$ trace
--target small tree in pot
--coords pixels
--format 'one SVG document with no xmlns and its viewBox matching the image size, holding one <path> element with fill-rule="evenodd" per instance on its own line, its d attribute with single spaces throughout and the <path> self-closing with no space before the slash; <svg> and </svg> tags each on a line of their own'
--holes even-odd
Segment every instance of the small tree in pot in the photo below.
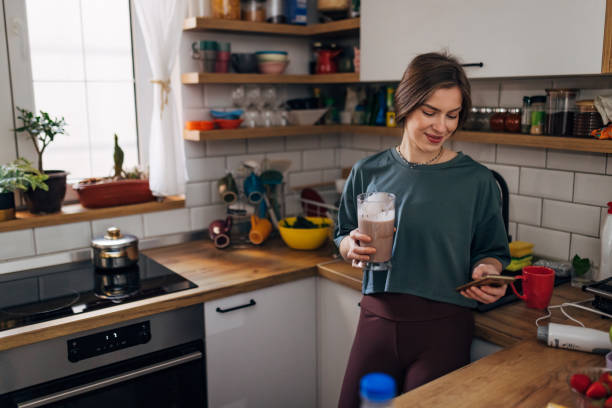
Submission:
<svg viewBox="0 0 612 408">
<path fill-rule="evenodd" d="M 43 153 L 56 136 L 65 133 L 65 129 L 66 123 L 63 117 L 61 119 L 55 118 L 51 118 L 48 113 L 41 110 L 39 116 L 26 109 L 16 107 L 20 114 L 18 117 L 24 125 L 14 130 L 18 132 L 26 132 L 30 137 L 35 147 L 38 157 L 38 171 L 43 172 L 49 177 L 47 181 L 48 191 L 40 189 L 28 189 L 25 194 L 27 206 L 30 212 L 35 213 L 51 213 L 59 211 L 66 192 L 66 179 L 67 173 L 63 170 L 47 170 L 43 171 Z"/>
<path fill-rule="evenodd" d="M 14 218 L 15 211 L 14 198 L 14 192 L 18 190 L 26 191 L 30 189 L 34 190 L 39 189 L 46 191 L 48 187 L 44 181 L 47 180 L 48 176 L 40 172 L 32 167 L 30 162 L 23 158 L 19 158 L 13 162 L 0 167 L 0 221 L 2 221 Z"/>
</svg>

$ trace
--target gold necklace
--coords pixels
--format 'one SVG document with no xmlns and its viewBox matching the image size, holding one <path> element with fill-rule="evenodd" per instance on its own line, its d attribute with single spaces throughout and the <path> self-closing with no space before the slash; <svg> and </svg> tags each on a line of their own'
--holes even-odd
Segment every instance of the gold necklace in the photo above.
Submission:
<svg viewBox="0 0 612 408">
<path fill-rule="evenodd" d="M 418 163 L 416 162 L 411 162 L 406 159 L 403 155 L 400 149 L 400 145 L 396 145 L 396 149 L 401 158 L 408 164 L 410 168 L 415 168 L 419 166 L 423 166 L 431 164 L 440 158 L 442 154 L 444 147 L 442 146 L 437 154 L 431 159 L 425 162 Z"/>
</svg>

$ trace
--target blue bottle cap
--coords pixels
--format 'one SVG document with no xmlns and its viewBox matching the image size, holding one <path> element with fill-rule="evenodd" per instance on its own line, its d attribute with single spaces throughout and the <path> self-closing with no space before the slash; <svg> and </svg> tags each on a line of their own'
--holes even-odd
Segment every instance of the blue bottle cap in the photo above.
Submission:
<svg viewBox="0 0 612 408">
<path fill-rule="evenodd" d="M 382 373 L 371 373 L 362 377 L 360 384 L 360 393 L 362 397 L 375 402 L 381 402 L 389 400 L 395 397 L 395 380 L 389 375 Z"/>
</svg>

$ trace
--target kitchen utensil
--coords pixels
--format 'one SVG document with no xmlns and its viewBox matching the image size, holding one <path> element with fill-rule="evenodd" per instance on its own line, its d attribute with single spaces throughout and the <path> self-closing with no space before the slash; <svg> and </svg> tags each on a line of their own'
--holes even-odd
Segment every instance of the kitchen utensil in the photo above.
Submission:
<svg viewBox="0 0 612 408">
<path fill-rule="evenodd" d="M 341 50 L 332 50 L 322 49 L 317 52 L 318 56 L 316 66 L 316 74 L 324 74 L 335 73 L 338 71 L 337 66 L 335 59 L 341 52 Z"/>
<path fill-rule="evenodd" d="M 228 119 L 232 120 L 239 119 L 243 113 L 243 109 L 237 109 L 239 110 L 235 110 L 224 112 L 226 111 L 211 110 L 210 112 L 211 116 L 215 119 Z"/>
<path fill-rule="evenodd" d="M 91 245 L 93 252 L 93 262 L 95 267 L 106 270 L 110 270 L 122 268 L 135 264 L 138 260 L 138 239 L 135 235 L 122 234 L 119 228 L 115 227 L 109 227 L 104 236 L 93 239 Z"/>
<path fill-rule="evenodd" d="M 216 55 L 215 66 L 215 72 L 218 73 L 225 73 L 229 72 L 229 68 L 231 56 L 231 52 L 229 51 L 218 51 Z"/>
<path fill-rule="evenodd" d="M 287 19 L 285 8 L 285 0 L 267 0 L 267 7 L 266 14 L 267 18 L 266 21 L 270 23 L 286 23 Z"/>
<path fill-rule="evenodd" d="M 225 220 L 216 220 L 211 223 L 208 228 L 209 236 L 213 242 L 216 248 L 223 249 L 229 246 L 231 242 L 230 239 L 230 233 L 232 226 L 232 219 L 229 215 Z"/>
<path fill-rule="evenodd" d="M 234 203 L 238 197 L 238 191 L 236 183 L 231 173 L 229 173 L 218 181 L 218 188 L 219 194 L 224 202 L 228 204 Z"/>
<path fill-rule="evenodd" d="M 290 110 L 288 113 L 289 122 L 293 125 L 314 125 L 328 110 L 328 108 L 323 108 L 321 109 L 312 109 Z"/>
<path fill-rule="evenodd" d="M 263 198 L 265 190 L 264 186 L 259 177 L 256 176 L 254 172 L 250 172 L 252 173 L 244 180 L 244 191 L 248 199 L 249 203 L 254 204 L 259 204 Z"/>
<path fill-rule="evenodd" d="M 289 63 L 288 59 L 287 61 L 266 61 L 258 63 L 258 68 L 261 74 L 283 74 L 287 67 Z"/>
<path fill-rule="evenodd" d="M 270 218 L 274 227 L 277 229 L 279 228 L 279 224 L 276 215 L 267 195 L 265 193 L 264 196 L 264 201 L 267 207 Z"/>
<path fill-rule="evenodd" d="M 260 218 L 255 215 L 251 215 L 251 229 L 249 233 L 249 239 L 254 245 L 259 245 L 265 241 L 270 234 L 272 229 L 272 225 L 270 221 L 264 218 Z"/>
<path fill-rule="evenodd" d="M 527 307 L 542 310 L 547 308 L 551 298 L 554 285 L 554 278 L 555 274 L 553 269 L 540 266 L 524 266 L 522 274 L 515 278 L 523 281 L 523 295 L 519 294 L 515 287 L 513 281 L 510 285 L 516 296 L 526 302 Z"/>
<path fill-rule="evenodd" d="M 279 224 L 279 230 L 281 237 L 287 246 L 294 249 L 303 250 L 313 250 L 318 248 L 325 243 L 329 235 L 331 227 L 333 223 L 331 219 L 323 217 L 306 217 L 307 220 L 318 225 L 320 228 L 295 228 L 285 227 L 285 221 L 290 225 L 294 224 L 297 218 L 298 217 L 289 217 L 282 220 Z M 328 226 L 321 226 L 324 224 Z"/>
<path fill-rule="evenodd" d="M 314 97 L 310 98 L 302 98 L 290 99 L 285 102 L 290 109 L 294 110 L 313 109 L 317 109 L 318 99 Z"/>
<path fill-rule="evenodd" d="M 253 73 L 257 72 L 257 67 L 258 61 L 257 56 L 253 53 L 235 53 L 231 55 L 231 63 L 232 67 L 236 72 L 241 73 Z"/>
<path fill-rule="evenodd" d="M 185 124 L 185 129 L 188 130 L 194 130 L 203 131 L 210 130 L 214 129 L 214 122 L 212 121 L 187 121 Z"/>
<path fill-rule="evenodd" d="M 214 122 L 219 128 L 224 129 L 235 129 L 239 127 L 243 121 L 243 119 L 215 119 Z"/>
</svg>

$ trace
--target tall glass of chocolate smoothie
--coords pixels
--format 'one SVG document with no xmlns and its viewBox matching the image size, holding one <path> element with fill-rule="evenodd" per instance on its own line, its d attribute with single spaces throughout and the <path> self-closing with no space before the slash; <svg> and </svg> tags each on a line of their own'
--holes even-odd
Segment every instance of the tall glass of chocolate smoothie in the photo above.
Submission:
<svg viewBox="0 0 612 408">
<path fill-rule="evenodd" d="M 386 271 L 391 269 L 391 258 L 393 245 L 395 216 L 395 195 L 391 193 L 379 192 L 373 193 L 362 193 L 357 196 L 358 228 L 360 232 L 371 237 L 372 241 L 370 243 L 360 242 L 360 246 L 372 247 L 376 248 L 376 253 L 370 257 L 370 261 L 365 264 L 364 271 Z"/>
</svg>

